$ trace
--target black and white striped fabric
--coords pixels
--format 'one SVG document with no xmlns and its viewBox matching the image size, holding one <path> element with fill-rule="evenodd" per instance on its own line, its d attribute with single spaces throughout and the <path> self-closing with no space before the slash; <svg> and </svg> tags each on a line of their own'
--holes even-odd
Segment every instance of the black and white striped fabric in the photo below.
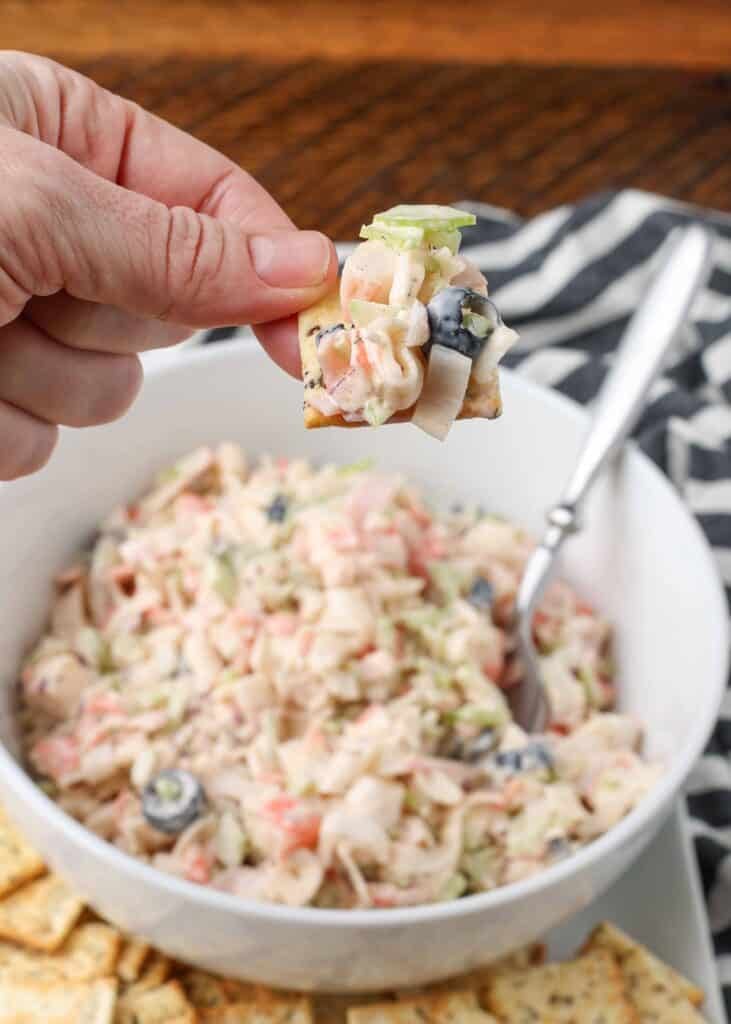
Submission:
<svg viewBox="0 0 731 1024">
<path fill-rule="evenodd" d="M 510 212 L 471 202 L 457 204 L 477 214 L 478 224 L 465 232 L 463 250 L 487 275 L 491 293 L 508 323 L 520 332 L 520 345 L 508 354 L 505 362 L 542 384 L 551 386 L 582 403 L 591 402 L 602 382 L 622 332 L 658 262 L 666 236 L 675 227 L 697 219 L 713 229 L 717 237 L 712 274 L 662 379 L 656 385 L 635 434 L 640 446 L 671 479 L 697 517 L 715 553 L 731 606 L 731 215 L 694 208 L 641 192 L 604 193 L 573 206 L 562 206 L 526 222 Z M 688 786 L 688 801 L 727 1009 L 731 1013 L 731 689 L 714 735 Z M 226 329 L 208 333 L 205 342 L 234 333 Z M 342 245 L 341 258 L 350 249 Z"/>
</svg>

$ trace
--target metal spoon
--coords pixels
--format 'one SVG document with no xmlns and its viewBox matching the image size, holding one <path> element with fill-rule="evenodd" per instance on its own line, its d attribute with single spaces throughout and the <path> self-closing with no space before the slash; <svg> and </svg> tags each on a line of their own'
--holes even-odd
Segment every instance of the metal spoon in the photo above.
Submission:
<svg viewBox="0 0 731 1024">
<path fill-rule="evenodd" d="M 611 463 L 637 421 L 645 405 L 649 388 L 659 374 L 665 356 L 677 337 L 697 293 L 706 281 L 710 268 L 711 237 L 698 225 L 674 231 L 667 243 L 667 257 L 626 329 L 613 366 L 600 391 L 591 423 L 576 465 L 560 500 L 548 513 L 548 529 L 528 562 L 516 597 L 515 624 L 518 652 L 523 668 L 523 680 L 511 693 L 511 705 L 514 718 L 528 732 L 542 732 L 548 723 L 549 709 L 533 639 L 532 627 L 535 610 L 565 539 L 580 528 L 577 518 L 577 509 L 600 473 Z"/>
</svg>

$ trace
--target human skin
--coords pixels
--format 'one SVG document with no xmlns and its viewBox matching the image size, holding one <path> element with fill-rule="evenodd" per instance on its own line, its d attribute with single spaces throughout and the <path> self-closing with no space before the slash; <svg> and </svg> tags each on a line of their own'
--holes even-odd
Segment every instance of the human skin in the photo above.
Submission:
<svg viewBox="0 0 731 1024">
<path fill-rule="evenodd" d="M 247 173 L 213 149 L 90 80 L 48 59 L 0 50 L 0 481 L 32 473 L 45 465 L 55 446 L 59 425 L 82 427 L 107 422 L 121 416 L 136 397 L 143 377 L 138 352 L 177 343 L 199 327 L 250 323 L 272 358 L 289 373 L 299 374 L 295 314 L 321 297 L 331 286 L 338 269 L 332 242 L 318 232 L 298 231 L 273 198 Z"/>
</svg>

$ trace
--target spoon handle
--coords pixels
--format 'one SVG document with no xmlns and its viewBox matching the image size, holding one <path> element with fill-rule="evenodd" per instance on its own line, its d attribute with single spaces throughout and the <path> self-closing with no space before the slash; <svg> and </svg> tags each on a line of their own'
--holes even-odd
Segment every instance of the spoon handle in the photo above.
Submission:
<svg viewBox="0 0 731 1024">
<path fill-rule="evenodd" d="M 577 508 L 599 473 L 604 469 L 632 430 L 647 402 L 648 390 L 660 372 L 664 359 L 685 321 L 697 292 L 707 279 L 711 262 L 712 238 L 702 227 L 693 225 L 670 235 L 666 258 L 629 323 L 617 352 L 614 363 L 601 389 L 587 437 L 560 502 L 549 512 L 548 519 L 555 539 L 552 545 L 577 528 L 576 518 Z"/>
</svg>

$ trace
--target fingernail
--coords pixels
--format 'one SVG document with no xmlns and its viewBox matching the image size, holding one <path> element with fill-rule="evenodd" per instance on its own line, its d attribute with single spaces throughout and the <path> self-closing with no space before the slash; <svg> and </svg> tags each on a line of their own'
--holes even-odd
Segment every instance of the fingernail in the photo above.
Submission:
<svg viewBox="0 0 731 1024">
<path fill-rule="evenodd" d="M 330 244 L 324 235 L 314 231 L 285 231 L 267 235 L 254 235 L 248 241 L 254 268 L 259 278 L 270 286 L 280 288 L 293 288 L 317 286 L 325 280 L 330 264 Z"/>
</svg>

